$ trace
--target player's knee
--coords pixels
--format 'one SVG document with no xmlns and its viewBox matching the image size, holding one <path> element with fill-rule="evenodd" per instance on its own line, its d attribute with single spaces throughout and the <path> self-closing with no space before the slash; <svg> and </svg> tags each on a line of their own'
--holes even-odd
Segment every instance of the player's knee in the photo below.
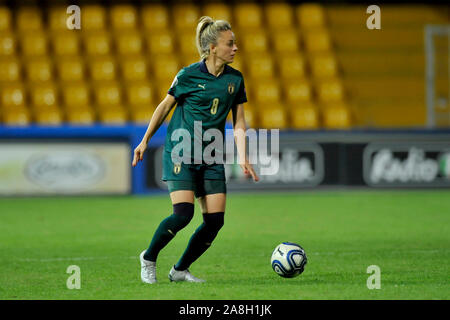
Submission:
<svg viewBox="0 0 450 320">
<path fill-rule="evenodd" d="M 184 226 L 188 224 L 189 224 L 194 215 L 194 203 L 182 202 L 173 205 L 173 212 L 179 219 L 183 220 L 183 224 Z"/>
<path fill-rule="evenodd" d="M 203 214 L 203 218 L 206 225 L 211 231 L 211 232 L 216 233 L 223 227 L 224 223 L 224 212 L 216 212 L 218 213 L 213 213 Z"/>
</svg>

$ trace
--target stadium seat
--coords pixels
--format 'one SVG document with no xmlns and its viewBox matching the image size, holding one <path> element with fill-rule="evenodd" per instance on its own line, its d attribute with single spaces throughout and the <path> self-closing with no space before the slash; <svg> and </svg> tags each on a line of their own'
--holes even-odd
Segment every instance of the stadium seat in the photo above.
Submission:
<svg viewBox="0 0 450 320">
<path fill-rule="evenodd" d="M 33 114 L 35 122 L 39 125 L 52 126 L 58 126 L 62 124 L 63 120 L 63 115 L 62 111 L 58 108 L 54 106 L 41 110 L 34 110 Z"/>
<path fill-rule="evenodd" d="M 31 85 L 29 89 L 30 99 L 31 105 L 33 109 L 37 111 L 50 110 L 59 107 L 58 102 L 58 98 L 56 86 L 53 83 L 47 82 L 45 83 L 40 83 L 35 85 Z"/>
<path fill-rule="evenodd" d="M 90 76 L 92 80 L 97 81 L 105 81 L 114 80 L 116 77 L 117 70 L 115 59 L 111 56 L 105 56 L 103 57 L 99 57 L 89 60 L 89 66 Z"/>
<path fill-rule="evenodd" d="M 344 89 L 341 81 L 337 79 L 328 79 L 330 80 L 325 80 L 318 83 L 316 89 L 319 102 L 324 103 L 340 102 L 344 100 Z"/>
<path fill-rule="evenodd" d="M 309 102 L 304 102 L 299 105 L 289 105 L 291 123 L 291 127 L 295 129 L 306 130 L 313 130 L 318 129 L 320 124 L 319 121 L 319 113 L 317 107 L 313 104 Z"/>
<path fill-rule="evenodd" d="M 172 6 L 172 15 L 175 28 L 179 31 L 192 30 L 194 31 L 201 16 L 198 6 L 188 3 L 179 3 L 181 4 L 176 4 Z"/>
<path fill-rule="evenodd" d="M 77 32 L 69 31 L 65 30 L 56 32 L 51 35 L 51 44 L 53 52 L 56 56 L 73 55 L 78 55 L 81 53 L 80 44 L 80 40 Z"/>
<path fill-rule="evenodd" d="M 17 108 L 3 110 L 2 117 L 2 121 L 4 125 L 11 126 L 27 126 L 29 125 L 31 121 L 31 117 L 30 112 L 26 107 L 22 106 L 20 107 L 15 107 Z"/>
<path fill-rule="evenodd" d="M 175 46 L 175 41 L 172 33 L 166 30 L 151 32 L 146 37 L 148 52 L 151 54 L 173 54 Z"/>
<path fill-rule="evenodd" d="M 32 82 L 47 81 L 51 80 L 53 77 L 53 70 L 51 62 L 47 57 L 40 57 L 27 60 L 25 64 L 25 72 L 27 80 Z"/>
<path fill-rule="evenodd" d="M 238 51 L 234 58 L 233 63 L 230 64 L 231 67 L 244 73 L 244 59 L 242 54 Z"/>
<path fill-rule="evenodd" d="M 265 53 L 269 51 L 269 46 L 267 37 L 265 31 L 262 29 L 260 29 L 244 32 L 240 35 L 240 39 L 239 43 L 242 50 L 248 53 Z"/>
<path fill-rule="evenodd" d="M 122 94 L 121 89 L 118 83 L 113 81 L 106 82 L 102 82 L 95 84 L 93 89 L 94 95 L 94 100 L 96 104 L 100 109 L 104 108 L 106 109 L 116 107 L 122 105 Z"/>
<path fill-rule="evenodd" d="M 203 15 L 212 17 L 213 19 L 218 20 L 223 20 L 227 21 L 231 24 L 233 23 L 232 14 L 231 8 L 226 4 L 224 3 L 208 3 L 203 6 Z"/>
<path fill-rule="evenodd" d="M 148 76 L 148 72 L 147 68 L 148 68 L 146 59 L 142 55 L 134 56 L 124 56 L 120 64 L 122 79 L 126 81 L 141 80 L 145 80 Z"/>
<path fill-rule="evenodd" d="M 177 36 L 178 38 L 178 44 L 180 51 L 181 55 L 191 55 L 197 54 L 198 56 L 198 50 L 196 44 L 195 32 L 191 31 L 187 31 L 183 32 L 180 31 Z"/>
<path fill-rule="evenodd" d="M 282 80 L 289 79 L 298 79 L 302 78 L 307 77 L 306 66 L 306 62 L 302 54 L 295 53 L 288 54 L 280 54 L 276 59 L 278 67 L 279 74 Z"/>
<path fill-rule="evenodd" d="M 6 6 L 0 6 L 0 32 L 8 31 L 12 29 L 13 28 L 12 23 L 12 16 L 10 8 Z"/>
<path fill-rule="evenodd" d="M 305 48 L 308 53 L 313 54 L 324 52 L 329 52 L 332 50 L 332 46 L 330 34 L 326 28 L 315 28 L 307 31 L 303 33 L 304 39 Z"/>
<path fill-rule="evenodd" d="M 270 79 L 274 77 L 275 73 L 274 66 L 272 58 L 269 54 L 262 54 L 254 57 L 253 55 L 245 58 L 246 64 L 246 70 L 250 78 L 257 79 Z"/>
<path fill-rule="evenodd" d="M 295 81 L 285 81 L 283 84 L 283 88 L 284 96 L 287 102 L 292 106 L 300 105 L 301 103 L 313 101 L 312 90 L 311 85 L 308 80 L 304 79 L 298 79 Z"/>
<path fill-rule="evenodd" d="M 151 61 L 153 73 L 155 79 L 164 81 L 168 82 L 169 87 L 179 70 L 179 65 L 178 61 L 177 56 L 167 55 L 158 55 L 152 57 Z M 165 89 L 167 90 L 170 88 L 168 87 Z"/>
<path fill-rule="evenodd" d="M 88 86 L 85 82 L 70 82 L 64 84 L 61 89 L 61 95 L 64 108 L 69 109 L 77 109 L 82 108 L 86 106 L 90 106 L 91 104 L 90 90 Z"/>
<path fill-rule="evenodd" d="M 85 68 L 83 60 L 78 56 L 69 56 L 62 59 L 56 60 L 56 70 L 59 80 L 64 81 L 82 81 L 85 77 Z"/>
<path fill-rule="evenodd" d="M 255 82 L 252 88 L 252 95 L 254 99 L 256 104 L 265 103 L 276 103 L 280 102 L 282 97 L 281 90 L 279 84 L 277 80 L 274 79 L 270 81 L 265 81 L 263 80 Z"/>
<path fill-rule="evenodd" d="M 111 39 L 108 33 L 104 31 L 95 31 L 84 34 L 83 40 L 85 52 L 88 55 L 104 55 L 112 53 L 112 48 Z"/>
<path fill-rule="evenodd" d="M 141 11 L 141 19 L 142 25 L 144 29 L 144 32 L 154 32 L 158 30 L 167 29 L 169 28 L 169 20 L 170 22 L 169 14 L 167 6 L 160 4 L 147 4 L 142 6 Z"/>
<path fill-rule="evenodd" d="M 257 113 L 255 109 L 251 104 L 245 103 L 244 106 L 244 112 L 247 128 L 258 128 L 258 124 Z"/>
<path fill-rule="evenodd" d="M 48 21 L 48 26 L 49 30 L 54 31 L 67 31 L 67 20 L 69 16 L 67 13 L 67 6 L 63 6 L 57 5 L 58 6 L 53 6 L 49 8 Z"/>
<path fill-rule="evenodd" d="M 349 108 L 344 104 L 333 104 L 323 108 L 323 115 L 324 127 L 328 129 L 347 129 L 351 127 L 351 113 Z"/>
<path fill-rule="evenodd" d="M 274 51 L 278 54 L 295 53 L 299 52 L 301 50 L 300 46 L 299 37 L 297 32 L 294 28 L 290 28 L 285 30 L 284 28 L 282 32 L 276 31 L 271 31 L 271 37 L 272 47 Z"/>
<path fill-rule="evenodd" d="M 155 108 L 159 102 L 155 96 L 151 83 L 146 81 L 138 81 L 132 82 L 127 84 L 125 88 L 126 100 L 128 105 L 132 107 L 137 107 L 146 106 L 149 108 L 154 106 Z"/>
<path fill-rule="evenodd" d="M 76 108 L 66 109 L 65 112 L 65 117 L 68 123 L 74 125 L 91 125 L 95 122 L 96 118 L 94 110 L 91 107 L 87 106 L 80 106 Z"/>
<path fill-rule="evenodd" d="M 307 29 L 311 28 L 322 27 L 326 25 L 325 16 L 325 10 L 320 4 L 308 3 L 297 5 L 296 10 L 297 21 L 302 29 Z"/>
<path fill-rule="evenodd" d="M 109 108 L 104 108 L 99 110 L 98 115 L 100 121 L 105 124 L 112 125 L 121 125 L 125 124 L 128 120 L 128 113 L 126 109 L 122 107 L 118 106 L 113 107 Z"/>
<path fill-rule="evenodd" d="M 47 35 L 43 32 L 35 31 L 37 32 L 33 32 L 27 33 L 20 37 L 21 52 L 23 56 L 27 56 L 28 57 L 33 56 L 37 56 L 48 55 Z"/>
<path fill-rule="evenodd" d="M 84 32 L 89 33 L 93 31 L 103 30 L 106 29 L 106 11 L 105 7 L 101 5 L 91 4 L 83 5 L 81 12 L 81 30 Z"/>
<path fill-rule="evenodd" d="M 136 31 L 132 30 L 122 31 L 116 32 L 115 37 L 116 53 L 119 55 L 128 55 L 139 54 L 143 52 L 143 42 L 140 33 Z"/>
<path fill-rule="evenodd" d="M 255 28 L 253 29 L 261 28 L 262 26 L 263 15 L 261 7 L 255 3 L 239 3 L 234 6 L 234 22 L 236 25 L 237 29 L 250 29 Z"/>
<path fill-rule="evenodd" d="M 14 109 L 25 106 L 25 91 L 21 82 L 15 82 L 13 83 L 8 83 L 0 87 L 0 95 L 1 93 L 0 105 L 2 106 L 2 110 L 9 109 Z"/>
<path fill-rule="evenodd" d="M 332 54 L 316 54 L 312 56 L 311 55 L 309 64 L 311 69 L 311 73 L 314 79 L 326 79 L 336 77 L 338 73 L 338 67 L 337 62 L 335 58 Z"/>
<path fill-rule="evenodd" d="M 16 28 L 19 33 L 26 32 L 35 32 L 43 30 L 43 22 L 42 11 L 39 7 L 33 6 L 29 6 L 23 5 L 25 6 L 19 6 L 16 13 Z"/>
<path fill-rule="evenodd" d="M 275 104 L 258 104 L 258 108 L 259 112 L 258 114 L 259 118 L 259 122 L 260 128 L 273 129 L 283 129 L 288 128 L 288 122 L 286 110 L 285 106 L 279 103 Z"/>
<path fill-rule="evenodd" d="M 193 52 L 189 54 L 185 54 L 181 56 L 181 61 L 180 59 L 181 65 L 182 67 L 187 66 L 194 63 L 199 62 L 201 58 L 200 57 L 198 52 Z"/>
<path fill-rule="evenodd" d="M 273 3 L 266 4 L 265 8 L 264 8 L 266 20 L 268 24 L 269 29 L 276 30 L 283 29 L 283 33 L 286 28 L 292 28 L 294 25 L 292 10 L 291 6 L 287 3 L 279 3 L 275 2 Z"/>
<path fill-rule="evenodd" d="M 135 122 L 133 123 L 147 124 L 149 123 L 155 109 L 154 107 L 149 105 L 144 105 L 146 106 L 139 106 L 131 107 L 130 111 L 130 115 L 131 121 Z"/>
<path fill-rule="evenodd" d="M 7 31 L 3 32 L 0 32 L 0 57 L 5 56 L 11 56 L 15 54 L 16 52 L 16 40 L 13 34 Z"/>
<path fill-rule="evenodd" d="M 111 27 L 115 30 L 120 30 L 133 29 L 137 27 L 137 13 L 135 5 L 121 4 L 119 5 L 112 5 L 110 9 L 110 17 L 109 15 Z"/>
<path fill-rule="evenodd" d="M 20 61 L 15 57 L 6 57 L 4 58 L 0 58 L 0 84 L 9 82 L 13 82 L 21 80 L 21 68 Z"/>
</svg>

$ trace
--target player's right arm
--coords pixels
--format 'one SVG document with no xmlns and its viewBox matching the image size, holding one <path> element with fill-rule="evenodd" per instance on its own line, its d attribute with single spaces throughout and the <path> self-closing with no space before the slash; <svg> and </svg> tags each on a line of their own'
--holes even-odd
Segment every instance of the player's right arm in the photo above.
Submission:
<svg viewBox="0 0 450 320">
<path fill-rule="evenodd" d="M 132 164 L 133 167 L 136 166 L 139 161 L 143 160 L 143 155 L 147 147 L 148 143 L 151 138 L 159 128 L 173 107 L 175 106 L 176 102 L 175 98 L 171 95 L 167 94 L 163 101 L 159 104 L 153 114 L 145 134 L 142 140 L 139 145 L 135 148 L 134 152 L 134 156 Z"/>
</svg>

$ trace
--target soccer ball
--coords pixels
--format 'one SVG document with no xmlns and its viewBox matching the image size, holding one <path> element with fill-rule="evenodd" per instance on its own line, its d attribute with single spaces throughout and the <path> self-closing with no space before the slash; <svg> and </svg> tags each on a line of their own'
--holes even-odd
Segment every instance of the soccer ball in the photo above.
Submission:
<svg viewBox="0 0 450 320">
<path fill-rule="evenodd" d="M 299 245 L 295 243 L 283 242 L 276 247 L 273 252 L 271 258 L 271 265 L 273 269 L 276 273 L 282 277 L 288 278 L 292 278 L 297 276 L 301 274 L 304 270 L 304 268 L 307 263 L 307 257 L 305 252 L 303 248 Z"/>
</svg>

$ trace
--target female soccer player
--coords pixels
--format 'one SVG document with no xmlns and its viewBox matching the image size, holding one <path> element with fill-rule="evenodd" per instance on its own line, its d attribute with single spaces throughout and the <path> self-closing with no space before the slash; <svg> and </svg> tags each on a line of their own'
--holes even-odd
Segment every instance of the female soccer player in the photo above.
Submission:
<svg viewBox="0 0 450 320">
<path fill-rule="evenodd" d="M 206 143 L 202 141 L 203 133 L 209 129 L 217 129 L 224 135 L 225 124 L 228 113 L 232 109 L 234 134 L 239 156 L 240 165 L 246 175 L 251 175 L 254 181 L 260 180 L 247 159 L 245 143 L 245 123 L 243 103 L 247 101 L 243 77 L 241 73 L 230 66 L 238 49 L 236 45 L 234 35 L 228 22 L 221 20 L 216 21 L 209 17 L 201 17 L 196 30 L 196 42 L 201 61 L 184 68 L 176 76 L 165 98 L 158 106 L 153 114 L 146 132 L 141 142 L 134 150 L 133 167 L 142 159 L 149 141 L 174 106 L 178 104 L 169 123 L 163 155 L 163 180 L 167 182 L 174 213 L 162 221 L 154 234 L 149 247 L 140 254 L 141 270 L 141 280 L 146 283 L 156 283 L 156 263 L 158 254 L 181 229 L 188 225 L 194 214 L 194 197 L 198 199 L 203 215 L 203 222 L 196 230 L 190 239 L 188 245 L 179 261 L 170 269 L 169 280 L 174 281 L 205 282 L 189 273 L 188 267 L 207 250 L 223 225 L 226 199 L 226 189 L 224 167 L 221 163 L 206 164 L 204 159 L 199 159 L 193 145 L 195 141 L 201 141 L 202 156 Z M 179 140 L 173 141 L 172 134 L 179 128 L 187 130 L 190 134 L 193 153 L 188 160 L 180 163 L 173 161 L 172 152 Z M 197 130 L 201 120 L 201 131 Z"/>
</svg>

